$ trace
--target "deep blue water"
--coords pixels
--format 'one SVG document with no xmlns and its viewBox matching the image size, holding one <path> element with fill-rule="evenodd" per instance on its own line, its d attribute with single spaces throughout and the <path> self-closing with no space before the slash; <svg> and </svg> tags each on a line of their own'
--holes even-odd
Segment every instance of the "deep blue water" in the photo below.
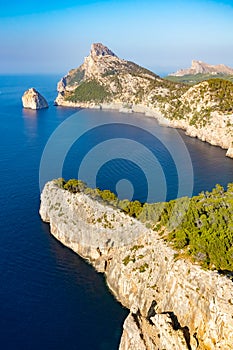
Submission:
<svg viewBox="0 0 233 350">
<path fill-rule="evenodd" d="M 76 109 L 53 107 L 53 100 L 56 95 L 56 84 L 59 76 L 24 76 L 0 77 L 0 117 L 1 143 L 0 223 L 0 349 L 13 350 L 42 349 L 49 350 L 80 349 L 113 350 L 118 348 L 123 321 L 127 313 L 108 291 L 103 277 L 70 250 L 64 247 L 50 235 L 48 225 L 42 223 L 38 214 L 40 189 L 39 184 L 39 177 L 44 181 L 61 175 L 67 178 L 79 176 L 91 186 L 96 185 L 103 189 L 108 188 L 118 193 L 120 197 L 154 201 L 174 198 L 178 196 L 195 194 L 203 190 L 210 190 L 217 182 L 224 186 L 233 180 L 233 160 L 225 158 L 225 151 L 188 137 L 182 132 L 158 126 L 155 120 L 139 115 L 128 115 L 115 112 L 86 110 L 77 113 Z M 31 86 L 35 87 L 49 100 L 50 108 L 36 112 L 23 110 L 20 98 L 24 91 Z M 40 161 L 45 148 L 45 158 L 40 171 Z M 67 154 L 63 154 L 64 145 L 67 145 Z M 181 144 L 179 137 L 186 143 Z"/>
<path fill-rule="evenodd" d="M 64 247 L 50 235 L 48 225 L 42 223 L 38 215 L 39 203 L 39 165 L 42 152 L 47 139 L 60 122 L 72 114 L 72 110 L 63 110 L 52 107 L 48 110 L 42 111 L 36 116 L 22 110 L 20 98 L 24 90 L 31 86 L 35 86 L 48 97 L 51 104 L 55 94 L 56 82 L 59 77 L 50 77 L 1 77 L 0 82 L 0 117 L 1 143 L 0 220 L 0 348 L 6 350 L 32 350 L 97 349 L 102 350 L 117 349 L 122 329 L 122 324 L 127 313 L 108 291 L 103 276 L 95 272 L 93 268 L 68 249 Z"/>
</svg>

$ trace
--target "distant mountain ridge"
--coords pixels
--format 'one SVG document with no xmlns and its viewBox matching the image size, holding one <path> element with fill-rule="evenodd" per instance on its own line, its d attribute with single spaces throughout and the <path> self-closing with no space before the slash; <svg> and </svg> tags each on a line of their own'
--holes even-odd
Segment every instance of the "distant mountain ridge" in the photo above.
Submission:
<svg viewBox="0 0 233 350">
<path fill-rule="evenodd" d="M 208 73 L 213 75 L 218 74 L 224 74 L 233 75 L 233 68 L 231 68 L 223 64 L 213 65 L 208 64 L 204 62 L 196 60 L 192 60 L 192 64 L 190 68 L 178 70 L 177 72 L 169 74 L 169 76 L 176 76 L 178 77 L 187 75 L 206 74 Z"/>
</svg>

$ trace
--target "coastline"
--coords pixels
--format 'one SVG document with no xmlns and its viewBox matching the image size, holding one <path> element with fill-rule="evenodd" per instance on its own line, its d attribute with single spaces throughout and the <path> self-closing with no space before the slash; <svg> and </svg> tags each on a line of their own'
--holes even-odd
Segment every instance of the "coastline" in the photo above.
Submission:
<svg viewBox="0 0 233 350">
<path fill-rule="evenodd" d="M 189 123 L 186 119 L 180 120 L 174 120 L 165 118 L 159 108 L 155 108 L 152 106 L 146 106 L 143 104 L 133 104 L 128 106 L 122 102 L 104 103 L 96 104 L 91 102 L 85 103 L 76 103 L 68 101 L 64 101 L 63 97 L 59 92 L 59 94 L 55 101 L 55 105 L 63 107 L 69 107 L 89 109 L 108 110 L 115 110 L 121 113 L 125 113 L 129 114 L 134 113 L 140 113 L 145 114 L 146 117 L 154 118 L 158 121 L 159 125 L 184 130 L 187 136 L 199 139 L 201 141 L 206 142 L 210 144 L 227 150 L 226 156 L 233 159 L 233 143 L 231 135 L 227 134 L 226 123 L 223 119 L 223 115 L 213 111 L 212 119 L 213 118 L 213 126 L 207 125 L 206 127 L 198 128 L 192 125 L 189 125 Z"/>
<path fill-rule="evenodd" d="M 46 184 L 41 196 L 40 214 L 43 221 L 50 223 L 51 232 L 55 238 L 92 264 L 97 271 L 105 274 L 107 285 L 117 299 L 131 311 L 125 322 L 119 350 L 142 350 L 153 349 L 180 350 L 193 350 L 201 348 L 230 350 L 233 342 L 233 305 L 232 282 L 224 276 L 220 276 L 216 272 L 203 270 L 197 265 L 182 259 L 176 260 L 174 250 L 165 242 L 161 238 L 158 233 L 149 229 L 143 224 L 116 209 L 102 204 L 82 193 L 73 194 L 60 188 L 53 181 Z M 135 236 L 135 232 L 141 233 Z"/>
</svg>

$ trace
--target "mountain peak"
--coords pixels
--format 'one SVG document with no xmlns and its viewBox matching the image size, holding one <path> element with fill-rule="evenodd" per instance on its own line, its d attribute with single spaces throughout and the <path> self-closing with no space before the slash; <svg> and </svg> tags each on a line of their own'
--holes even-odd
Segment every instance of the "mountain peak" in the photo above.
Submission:
<svg viewBox="0 0 233 350">
<path fill-rule="evenodd" d="M 90 54 L 93 58 L 97 56 L 110 56 L 117 57 L 109 48 L 105 46 L 101 43 L 93 43 L 91 46 L 91 50 Z"/>
<path fill-rule="evenodd" d="M 204 62 L 199 60 L 192 60 L 192 62 L 191 69 L 189 70 L 193 70 L 193 73 L 190 74 L 197 74 L 201 73 L 199 74 L 210 72 L 211 69 L 209 68 L 213 66 L 211 66 Z"/>
<path fill-rule="evenodd" d="M 191 68 L 195 68 L 197 66 L 201 65 L 205 65 L 205 63 L 203 61 L 199 60 L 192 60 L 191 67 Z"/>
</svg>

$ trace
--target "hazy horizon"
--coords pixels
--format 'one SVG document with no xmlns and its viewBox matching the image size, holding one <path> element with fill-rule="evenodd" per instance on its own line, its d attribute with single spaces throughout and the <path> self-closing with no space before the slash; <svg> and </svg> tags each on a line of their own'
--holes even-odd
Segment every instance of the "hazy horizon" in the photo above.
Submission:
<svg viewBox="0 0 233 350">
<path fill-rule="evenodd" d="M 233 21 L 233 1 L 182 1 L 166 1 L 162 2 L 149 0 L 142 3 L 137 0 L 119 1 L 96 0 L 77 1 L 69 0 L 65 2 L 60 0 L 47 2 L 36 0 L 30 3 L 25 0 L 20 2 L 0 4 L 0 30 L 1 34 L 0 69 L 0 74 L 63 74 L 83 63 L 83 58 L 89 54 L 91 43 L 100 42 L 107 46 L 121 58 L 133 61 L 161 75 L 174 72 L 179 69 L 190 67 L 192 59 L 200 60 L 212 64 L 222 63 L 233 67 L 233 47 L 232 43 Z"/>
</svg>

